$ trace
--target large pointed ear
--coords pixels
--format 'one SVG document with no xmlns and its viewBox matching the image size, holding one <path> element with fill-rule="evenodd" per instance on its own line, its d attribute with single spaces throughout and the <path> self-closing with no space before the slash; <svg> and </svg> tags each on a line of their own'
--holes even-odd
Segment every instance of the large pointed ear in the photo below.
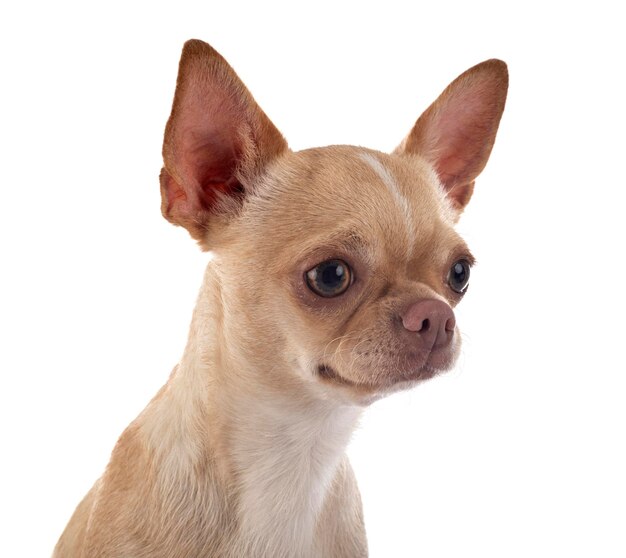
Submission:
<svg viewBox="0 0 626 558">
<path fill-rule="evenodd" d="M 473 190 L 475 179 L 485 167 L 493 146 L 500 120 L 505 104 L 508 86 L 508 75 L 506 63 L 493 59 L 477 65 L 463 73 L 449 85 L 439 97 L 420 117 L 411 131 L 394 153 L 399 154 L 419 154 L 433 165 L 453 206 L 459 214 L 470 200 Z"/>
<path fill-rule="evenodd" d="M 192 40 L 185 44 L 182 53 L 172 111 L 166 126 L 163 149 L 164 167 L 161 173 L 162 214 L 171 222 L 185 227 L 204 249 L 208 249 L 207 231 L 218 215 L 223 217 L 236 212 L 255 181 L 270 161 L 288 149 L 284 139 L 255 101 L 228 63 L 210 46 L 202 41 Z"/>
</svg>

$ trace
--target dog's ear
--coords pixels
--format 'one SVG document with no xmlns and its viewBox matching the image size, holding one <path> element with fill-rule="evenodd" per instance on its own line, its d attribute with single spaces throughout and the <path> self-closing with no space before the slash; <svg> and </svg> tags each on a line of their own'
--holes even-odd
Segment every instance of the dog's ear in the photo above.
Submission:
<svg viewBox="0 0 626 558">
<path fill-rule="evenodd" d="M 462 74 L 450 84 L 433 104 L 422 114 L 409 134 L 393 153 L 400 154 L 419 154 L 433 165 L 458 216 L 471 198 L 475 179 L 485 167 L 494 143 L 501 116 L 505 105 L 508 86 L 508 75 L 506 63 L 493 59 L 476 65 Z"/>
<path fill-rule="evenodd" d="M 183 47 L 172 111 L 165 130 L 163 150 L 164 166 L 160 178 L 163 216 L 171 222 L 185 227 L 204 249 L 208 249 L 207 231 L 217 215 L 226 216 L 237 211 L 255 179 L 270 161 L 288 149 L 286 141 L 258 105 L 228 63 L 210 46 L 202 41 L 190 40 Z"/>
</svg>

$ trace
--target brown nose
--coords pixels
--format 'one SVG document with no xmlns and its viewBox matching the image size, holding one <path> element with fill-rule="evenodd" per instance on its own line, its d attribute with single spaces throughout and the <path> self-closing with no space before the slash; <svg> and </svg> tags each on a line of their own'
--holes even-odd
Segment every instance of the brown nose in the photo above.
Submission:
<svg viewBox="0 0 626 558">
<path fill-rule="evenodd" d="M 441 348 L 449 344 L 453 336 L 456 323 L 453 311 L 447 304 L 441 301 L 432 299 L 425 299 L 414 303 L 405 311 L 401 317 L 405 329 L 409 331 L 418 333 L 422 339 L 424 344 L 433 348 Z"/>
</svg>

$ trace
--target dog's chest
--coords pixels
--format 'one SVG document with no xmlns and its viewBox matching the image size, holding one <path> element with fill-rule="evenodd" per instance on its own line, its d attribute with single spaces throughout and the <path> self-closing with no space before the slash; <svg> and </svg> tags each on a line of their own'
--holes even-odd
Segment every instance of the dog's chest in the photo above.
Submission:
<svg viewBox="0 0 626 558">
<path fill-rule="evenodd" d="M 358 415 L 358 410 L 350 409 L 320 417 L 309 417 L 308 421 L 281 422 L 280 428 L 273 427 L 263 434 L 241 440 L 234 457 L 239 471 L 239 491 L 238 512 L 240 533 L 246 545 L 252 545 L 252 549 L 276 556 L 312 556 L 315 545 L 317 521 Z"/>
</svg>

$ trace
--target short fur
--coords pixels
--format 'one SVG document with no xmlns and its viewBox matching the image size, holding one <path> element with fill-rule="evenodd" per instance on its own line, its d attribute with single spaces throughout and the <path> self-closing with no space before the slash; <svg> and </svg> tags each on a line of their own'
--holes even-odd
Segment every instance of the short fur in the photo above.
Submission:
<svg viewBox="0 0 626 558">
<path fill-rule="evenodd" d="M 172 114 L 166 128 L 161 182 L 163 215 L 174 224 L 184 226 L 203 248 L 213 251 L 195 309 L 186 350 L 165 386 L 120 437 L 105 472 L 77 508 L 54 551 L 55 558 L 312 557 L 363 557 L 367 550 L 359 492 L 345 450 L 363 407 L 388 393 L 413 386 L 454 365 L 460 342 L 451 310 L 463 296 L 450 288 L 449 268 L 460 259 L 472 263 L 472 255 L 452 226 L 471 197 L 474 181 L 488 160 L 505 102 L 508 78 L 505 63 L 493 59 L 474 67 L 455 80 L 421 117 L 393 155 L 344 145 L 293 152 L 223 58 L 207 44 L 191 40 L 184 46 Z M 352 272 L 351 286 L 339 296 L 324 297 L 312 292 L 307 273 L 323 261 L 340 259 Z M 439 336 L 425 342 L 428 324 L 442 320 Z"/>
</svg>

